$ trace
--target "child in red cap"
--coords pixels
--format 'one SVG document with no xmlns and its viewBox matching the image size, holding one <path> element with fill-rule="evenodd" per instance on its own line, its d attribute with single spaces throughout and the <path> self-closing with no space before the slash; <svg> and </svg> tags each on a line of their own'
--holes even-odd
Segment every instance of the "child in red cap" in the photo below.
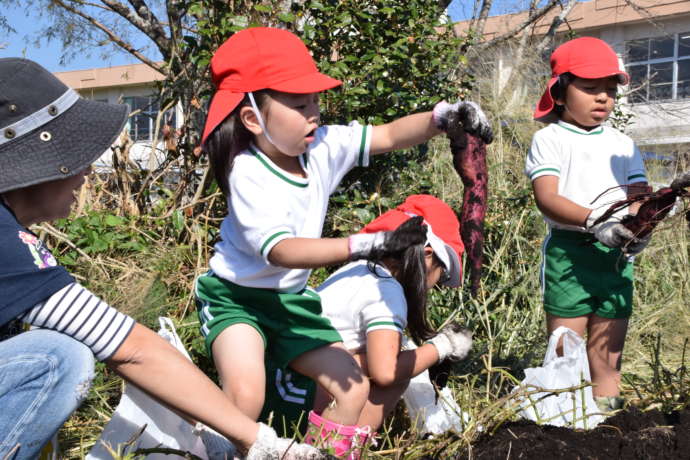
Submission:
<svg viewBox="0 0 690 460">
<path fill-rule="evenodd" d="M 368 400 L 356 424 L 378 429 L 386 416 L 395 406 L 411 379 L 444 359 L 458 360 L 464 358 L 470 349 L 472 341 L 470 332 L 449 326 L 437 333 L 429 326 L 426 316 L 428 291 L 438 284 L 457 288 L 461 282 L 461 258 L 463 247 L 460 236 L 460 226 L 455 213 L 445 202 L 431 195 L 412 195 L 396 208 L 383 214 L 364 227 L 362 233 L 369 234 L 394 230 L 415 217 L 421 217 L 426 227 L 426 241 L 409 247 L 396 255 L 386 255 L 373 260 L 362 260 L 349 263 L 330 276 L 317 290 L 322 299 L 323 313 L 341 335 L 345 348 L 358 360 L 371 382 Z M 309 379 L 297 373 L 282 375 L 274 371 L 267 376 L 271 384 L 267 393 L 267 406 L 287 425 L 298 422 L 300 416 L 313 407 L 308 419 L 319 425 L 323 423 L 317 413 L 330 402 L 330 398 Z M 425 343 L 417 349 L 402 351 L 405 330 L 419 344 Z M 284 397 L 284 394 L 295 393 L 298 388 L 306 396 L 298 400 Z M 291 382 L 291 390 L 280 391 L 281 386 L 287 388 L 286 382 Z"/>
<path fill-rule="evenodd" d="M 321 416 L 346 428 L 336 438 L 349 440 L 362 411 L 369 394 L 369 381 L 343 345 L 339 334 L 321 314 L 320 297 L 306 285 L 312 268 L 397 253 L 409 246 L 423 242 L 427 234 L 417 219 L 396 230 L 354 235 L 349 238 L 325 239 L 321 237 L 329 197 L 346 173 L 355 166 L 368 166 L 369 156 L 414 146 L 442 132 L 452 112 L 460 111 L 464 128 L 479 135 L 490 135 L 490 128 L 479 108 L 466 102 L 438 103 L 433 112 L 413 114 L 381 126 L 363 126 L 355 122 L 347 126 L 319 126 L 318 94 L 342 83 L 319 72 L 305 45 L 292 32 L 271 28 L 251 28 L 236 33 L 217 50 L 210 64 L 216 92 L 211 103 L 203 136 L 203 149 L 209 154 L 218 183 L 227 194 L 229 211 L 221 226 L 221 239 L 210 262 L 211 272 L 197 279 L 196 291 L 200 320 L 208 351 L 213 357 L 225 392 L 249 417 L 259 417 L 264 401 L 265 378 L 264 357 L 270 357 L 280 370 L 288 367 L 314 379 L 336 402 L 323 410 Z"/>
<path fill-rule="evenodd" d="M 618 85 L 628 83 L 628 75 L 619 68 L 617 54 L 604 42 L 596 38 L 582 37 L 567 42 L 556 49 L 551 56 L 552 77 L 534 113 L 534 119 L 551 124 L 535 133 L 527 158 L 525 171 L 532 184 L 537 205 L 542 212 L 550 230 L 543 247 L 542 286 L 549 334 L 560 326 L 566 326 L 582 336 L 587 332 L 587 346 L 595 397 L 603 411 L 620 407 L 619 389 L 621 356 L 629 319 L 632 311 L 633 271 L 632 257 L 646 246 L 648 239 L 639 239 L 620 222 L 623 215 L 618 214 L 603 222 L 594 224 L 613 202 L 625 199 L 627 194 L 637 193 L 647 187 L 645 168 L 639 151 L 630 138 L 604 123 L 613 109 Z M 633 214 L 637 208 L 627 210 Z"/>
</svg>

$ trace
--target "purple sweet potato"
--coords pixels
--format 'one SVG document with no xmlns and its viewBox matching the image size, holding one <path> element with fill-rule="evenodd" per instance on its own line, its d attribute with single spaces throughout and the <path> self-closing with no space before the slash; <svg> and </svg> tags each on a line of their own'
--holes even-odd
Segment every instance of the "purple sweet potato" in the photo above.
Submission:
<svg viewBox="0 0 690 460">
<path fill-rule="evenodd" d="M 654 229 L 668 214 L 673 207 L 678 197 L 689 195 L 685 189 L 690 186 L 690 172 L 686 172 L 678 177 L 667 187 L 662 188 L 655 192 L 649 193 L 643 193 L 613 204 L 595 223 L 595 224 L 606 220 L 617 211 L 635 202 L 640 202 L 642 203 L 636 215 L 625 219 L 621 222 L 637 237 L 642 238 L 650 234 Z"/>
<path fill-rule="evenodd" d="M 488 188 L 488 171 L 486 161 L 486 145 L 480 138 L 465 131 L 460 123 L 451 122 L 448 134 L 454 166 L 464 185 L 463 203 L 461 213 L 461 236 L 465 249 L 469 267 L 470 293 L 475 297 L 480 285 L 483 261 L 484 221 L 487 206 Z"/>
</svg>

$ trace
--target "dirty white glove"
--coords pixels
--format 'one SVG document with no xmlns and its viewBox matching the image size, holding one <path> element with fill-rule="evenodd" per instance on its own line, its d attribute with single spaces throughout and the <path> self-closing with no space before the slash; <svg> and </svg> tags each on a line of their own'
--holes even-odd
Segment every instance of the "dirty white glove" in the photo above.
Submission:
<svg viewBox="0 0 690 460">
<path fill-rule="evenodd" d="M 383 257 L 395 254 L 417 244 L 423 244 L 426 240 L 427 236 L 426 229 L 422 224 L 423 218 L 419 216 L 407 220 L 396 229 L 392 231 L 384 231 L 373 233 L 359 233 L 349 237 L 350 260 L 366 259 L 371 260 L 379 260 Z"/>
<path fill-rule="evenodd" d="M 603 222 L 592 227 L 590 230 L 598 241 L 611 248 L 621 248 L 628 244 L 637 241 L 633 233 L 618 221 L 613 220 Z"/>
<path fill-rule="evenodd" d="M 612 216 L 606 221 L 595 224 L 594 223 L 598 219 L 606 212 L 606 208 L 595 208 L 590 213 L 586 222 L 586 227 L 587 231 L 593 234 L 597 240 L 606 246 L 612 248 L 621 248 L 638 243 L 639 241 L 631 231 L 621 223 L 621 218 Z M 640 251 L 644 248 L 643 246 Z"/>
<path fill-rule="evenodd" d="M 472 344 L 472 333 L 468 330 L 456 323 L 452 323 L 442 328 L 439 333 L 427 342 L 435 346 L 439 355 L 439 362 L 448 359 L 452 361 L 458 361 L 464 359 L 470 351 Z"/>
<path fill-rule="evenodd" d="M 272 428 L 260 422 L 256 440 L 247 453 L 246 460 L 318 460 L 327 458 L 322 452 L 313 446 L 298 442 L 292 439 L 280 438 Z"/>
<path fill-rule="evenodd" d="M 493 133 L 489 121 L 479 105 L 477 103 L 469 101 L 459 101 L 452 104 L 445 101 L 441 101 L 434 106 L 432 113 L 432 120 L 437 128 L 444 131 L 448 131 L 451 114 L 455 113 L 459 114 L 457 118 L 461 123 L 464 130 L 469 133 L 477 136 L 483 140 L 486 144 L 490 144 L 493 139 Z"/>
</svg>

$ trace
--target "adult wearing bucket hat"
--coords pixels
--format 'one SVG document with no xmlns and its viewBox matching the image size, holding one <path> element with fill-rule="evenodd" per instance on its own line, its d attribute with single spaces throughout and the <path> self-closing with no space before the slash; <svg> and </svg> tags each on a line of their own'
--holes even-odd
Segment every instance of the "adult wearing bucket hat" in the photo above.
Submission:
<svg viewBox="0 0 690 460">
<path fill-rule="evenodd" d="M 322 299 L 323 314 L 340 334 L 346 347 L 367 371 L 371 382 L 369 398 L 357 424 L 377 429 L 400 398 L 411 378 L 420 374 L 439 361 L 463 359 L 469 351 L 472 341 L 470 332 L 452 324 L 437 333 L 430 328 L 426 319 L 427 292 L 437 284 L 458 288 L 461 282 L 461 258 L 464 250 L 460 235 L 460 225 L 455 213 L 445 202 L 431 195 L 411 195 L 400 205 L 376 218 L 362 229 L 363 234 L 394 230 L 414 219 L 420 219 L 426 227 L 427 242 L 409 248 L 396 256 L 387 256 L 375 261 L 357 261 L 346 265 L 331 275 L 317 290 Z M 302 411 L 314 409 L 309 416 L 310 420 L 319 419 L 317 414 L 328 400 L 320 392 L 312 393 L 315 384 L 302 375 L 292 372 L 288 375 L 268 372 L 266 408 L 273 411 L 277 420 L 297 421 Z M 280 389 L 288 382 L 293 388 L 304 389 L 307 396 L 298 401 L 282 397 Z M 419 343 L 427 342 L 414 350 L 401 351 L 402 335 L 408 333 Z"/>
<path fill-rule="evenodd" d="M 271 428 L 256 423 L 241 413 L 204 374 L 161 337 L 103 302 L 85 288 L 57 263 L 46 247 L 29 228 L 32 224 L 68 216 L 74 193 L 83 182 L 92 162 L 106 150 L 118 136 L 127 118 L 127 106 L 106 104 L 82 99 L 34 61 L 16 58 L 2 58 L 0 62 L 0 248 L 0 405 L 0 459 L 33 459 L 87 394 L 93 372 L 93 357 L 100 359 L 126 379 L 191 419 L 202 421 L 233 440 L 251 458 L 280 458 L 291 441 L 278 438 Z M 320 458 L 320 454 L 308 445 L 289 450 L 285 458 Z M 25 332 L 15 326 L 20 322 L 41 328 Z M 204 428 L 202 438 L 214 437 L 212 431 Z"/>
</svg>

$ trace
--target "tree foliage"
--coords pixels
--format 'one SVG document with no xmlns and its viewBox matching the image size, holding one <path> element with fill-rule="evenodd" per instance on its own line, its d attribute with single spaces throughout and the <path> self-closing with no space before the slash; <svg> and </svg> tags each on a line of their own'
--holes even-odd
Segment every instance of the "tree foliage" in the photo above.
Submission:
<svg viewBox="0 0 690 460">
<path fill-rule="evenodd" d="M 455 36 L 451 25 L 442 25 L 439 20 L 443 11 L 439 9 L 435 0 L 312 0 L 293 8 L 293 12 L 301 26 L 300 35 L 312 51 L 323 72 L 344 82 L 343 89 L 326 93 L 323 118 L 328 122 L 342 122 L 357 119 L 363 122 L 379 124 L 416 111 L 427 110 L 441 99 L 456 99 L 467 82 L 457 79 L 457 70 L 465 63 L 459 47 L 465 42 Z"/>
<path fill-rule="evenodd" d="M 63 61 L 81 53 L 124 51 L 166 76 L 159 88 L 160 108 L 180 103 L 183 113 L 184 127 L 173 134 L 175 148 L 169 149 L 163 168 L 174 166 L 180 173 L 176 190 L 169 192 L 171 205 L 200 198 L 208 188 L 211 176 L 202 171 L 206 160 L 198 157 L 198 145 L 205 117 L 206 104 L 212 93 L 208 65 L 215 49 L 237 31 L 251 26 L 266 25 L 292 29 L 301 36 L 315 56 L 322 71 L 344 82 L 343 88 L 328 92 L 323 99 L 323 121 L 340 123 L 355 119 L 368 123 L 385 122 L 409 113 L 429 108 L 440 99 L 456 99 L 469 87 L 470 76 L 461 72 L 465 65 L 464 52 L 479 45 L 479 40 L 456 37 L 450 28 L 439 21 L 449 0 L 126 0 L 0 0 L 0 5 L 22 6 L 48 24 L 38 37 L 43 40 L 59 40 L 63 46 Z M 144 172 L 134 179 L 133 193 L 140 211 L 147 205 L 147 191 L 163 171 Z M 475 14 L 467 37 L 480 37 L 492 0 L 475 0 Z M 557 4 L 557 0 L 549 0 L 537 9 L 537 0 L 528 21 L 536 21 Z M 0 13 L 0 26 L 11 27 L 11 18 L 3 18 Z"/>
</svg>

